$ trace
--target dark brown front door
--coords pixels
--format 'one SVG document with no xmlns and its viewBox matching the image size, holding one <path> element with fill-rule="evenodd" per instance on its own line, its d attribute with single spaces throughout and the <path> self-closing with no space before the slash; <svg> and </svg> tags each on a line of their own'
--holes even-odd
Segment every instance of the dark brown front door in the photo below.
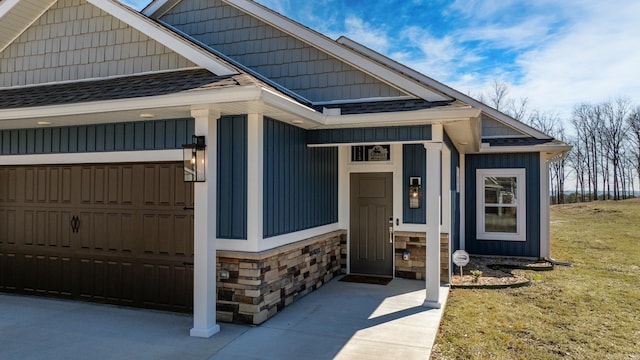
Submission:
<svg viewBox="0 0 640 360">
<path fill-rule="evenodd" d="M 350 268 L 352 273 L 393 276 L 393 245 L 390 240 L 389 229 L 389 219 L 392 215 L 392 204 L 393 178 L 392 173 L 352 173 L 350 188 Z"/>
<path fill-rule="evenodd" d="M 115 164 L 0 167 L 0 291 L 52 296 L 140 307 L 189 312 L 193 305 L 193 235 L 192 186 L 183 182 L 183 169 L 181 163 L 157 163 L 153 164 Z"/>
</svg>

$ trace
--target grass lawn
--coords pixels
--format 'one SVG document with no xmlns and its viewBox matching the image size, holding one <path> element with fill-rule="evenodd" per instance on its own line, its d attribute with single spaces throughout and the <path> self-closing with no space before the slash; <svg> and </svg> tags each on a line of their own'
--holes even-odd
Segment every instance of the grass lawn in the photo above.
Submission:
<svg viewBox="0 0 640 360">
<path fill-rule="evenodd" d="M 573 263 L 573 267 L 560 267 L 548 272 L 525 272 L 526 276 L 534 280 L 532 286 L 518 289 L 492 290 L 452 289 L 431 359 L 640 359 L 640 200 L 614 201 L 553 206 L 551 214 L 552 258 Z"/>
</svg>

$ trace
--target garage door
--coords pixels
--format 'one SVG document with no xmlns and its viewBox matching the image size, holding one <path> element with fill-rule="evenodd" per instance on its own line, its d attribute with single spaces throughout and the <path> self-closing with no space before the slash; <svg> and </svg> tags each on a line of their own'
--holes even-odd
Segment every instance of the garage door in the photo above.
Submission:
<svg viewBox="0 0 640 360">
<path fill-rule="evenodd" d="M 193 235 L 192 186 L 182 181 L 182 165 L 178 163 L 157 163 L 153 164 L 121 164 L 0 167 L 0 291 L 59 297 L 175 311 L 191 311 L 193 302 Z"/>
</svg>

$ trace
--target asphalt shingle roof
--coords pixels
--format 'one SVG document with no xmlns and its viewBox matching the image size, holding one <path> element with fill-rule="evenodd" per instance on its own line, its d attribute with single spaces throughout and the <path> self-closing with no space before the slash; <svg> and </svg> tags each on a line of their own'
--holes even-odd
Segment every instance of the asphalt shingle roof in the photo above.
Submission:
<svg viewBox="0 0 640 360">
<path fill-rule="evenodd" d="M 323 112 L 323 108 L 331 109 L 338 108 L 341 110 L 341 115 L 365 114 L 372 113 L 393 112 L 412 111 L 444 106 L 451 104 L 454 100 L 448 101 L 444 101 L 432 102 L 421 99 L 405 99 L 401 100 L 376 101 L 364 102 L 360 102 L 324 105 L 317 105 L 313 108 L 319 112 Z"/>
<path fill-rule="evenodd" d="M 204 69 L 185 70 L 123 77 L 90 81 L 85 81 L 18 88 L 0 89 L 0 109 L 10 109 L 100 101 L 134 98 L 174 94 L 184 92 L 207 90 L 257 84 L 256 80 L 246 74 L 217 76 Z"/>
</svg>

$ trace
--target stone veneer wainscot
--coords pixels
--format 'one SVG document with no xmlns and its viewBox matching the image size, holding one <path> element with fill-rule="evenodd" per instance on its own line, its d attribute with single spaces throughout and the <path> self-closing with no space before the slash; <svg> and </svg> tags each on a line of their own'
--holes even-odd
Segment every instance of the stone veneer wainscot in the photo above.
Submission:
<svg viewBox="0 0 640 360">
<path fill-rule="evenodd" d="M 218 321 L 252 324 L 260 324 L 290 304 L 320 287 L 338 275 L 346 273 L 346 231 L 340 230 L 259 253 L 252 253 L 229 251 L 217 251 L 217 317 Z M 220 279 L 219 275 L 221 270 L 229 271 L 229 279 Z"/>
<path fill-rule="evenodd" d="M 395 243 L 395 277 L 421 280 L 425 279 L 426 241 L 425 233 L 411 232 L 396 232 L 394 237 Z M 449 255 L 449 234 L 440 234 L 440 262 L 441 266 L 440 275 L 440 282 L 449 283 L 449 266 L 450 262 Z M 410 252 L 410 260 L 403 260 L 403 254 L 406 250 Z"/>
</svg>

